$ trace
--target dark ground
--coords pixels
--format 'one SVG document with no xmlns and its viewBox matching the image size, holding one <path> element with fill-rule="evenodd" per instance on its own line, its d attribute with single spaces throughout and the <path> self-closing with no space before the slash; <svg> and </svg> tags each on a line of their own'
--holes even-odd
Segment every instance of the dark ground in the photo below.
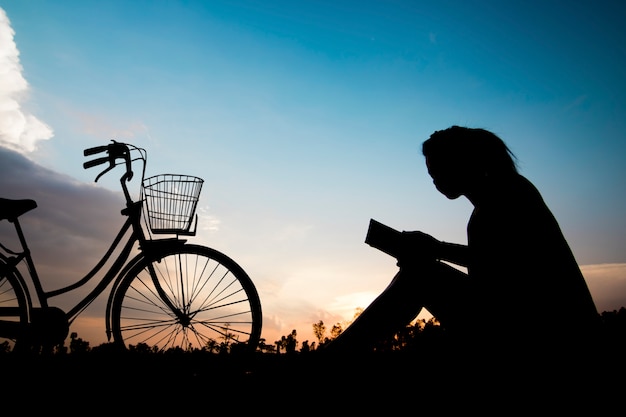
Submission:
<svg viewBox="0 0 626 417">
<path fill-rule="evenodd" d="M 200 352 L 188 353 L 147 354 L 92 351 L 80 354 L 22 357 L 11 354 L 0 355 L 2 398 L 22 410 L 75 415 L 95 412 L 133 414 L 182 412 L 208 414 L 223 412 L 238 416 L 241 412 L 302 414 L 308 411 L 328 415 L 362 412 L 369 414 L 417 414 L 421 411 L 444 413 L 461 411 L 503 415 L 522 412 L 559 414 L 588 412 L 601 416 L 618 407 L 614 412 L 623 413 L 626 382 L 626 352 L 618 345 L 592 352 L 558 352 L 538 358 L 526 358 L 522 352 L 506 355 L 480 355 L 448 347 L 411 352 L 400 352 L 338 357 L 317 352 L 291 354 L 217 355 Z"/>
</svg>

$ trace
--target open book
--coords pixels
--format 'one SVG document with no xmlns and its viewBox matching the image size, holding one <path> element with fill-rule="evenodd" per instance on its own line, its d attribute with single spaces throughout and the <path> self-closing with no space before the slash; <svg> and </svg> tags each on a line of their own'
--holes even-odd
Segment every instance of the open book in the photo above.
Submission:
<svg viewBox="0 0 626 417">
<path fill-rule="evenodd" d="M 369 226 L 365 240 L 365 243 L 390 255 L 396 258 L 400 256 L 402 248 L 401 232 L 383 224 L 371 218 L 370 221 Z"/>
</svg>

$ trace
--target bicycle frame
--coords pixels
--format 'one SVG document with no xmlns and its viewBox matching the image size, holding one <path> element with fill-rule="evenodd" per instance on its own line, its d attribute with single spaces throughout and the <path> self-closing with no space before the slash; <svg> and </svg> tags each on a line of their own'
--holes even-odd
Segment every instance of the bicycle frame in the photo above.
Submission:
<svg viewBox="0 0 626 417">
<path fill-rule="evenodd" d="M 99 282 L 90 293 L 81 300 L 71 309 L 67 313 L 68 322 L 72 322 L 92 301 L 100 295 L 119 273 L 127 262 L 137 242 L 144 242 L 145 238 L 139 226 L 135 226 L 135 217 L 139 214 L 129 214 L 127 219 L 122 226 L 110 247 L 95 267 L 86 275 L 82 279 L 68 286 L 48 292 L 44 291 L 39 281 L 39 277 L 35 274 L 31 274 L 33 282 L 37 291 L 37 295 L 42 306 L 47 307 L 48 301 L 52 298 L 67 293 L 83 286 L 99 273 L 115 251 L 120 246 L 122 239 L 132 227 L 132 232 L 124 244 L 120 252 L 110 268 Z M 124 211 L 131 212 L 135 211 L 140 212 L 142 207 L 141 201 L 135 203 Z"/>
<path fill-rule="evenodd" d="M 123 277 L 127 270 L 145 257 L 159 252 L 160 245 L 184 244 L 185 240 L 174 238 L 154 240 L 147 239 L 141 223 L 142 218 L 143 200 L 134 201 L 131 197 L 126 183 L 133 177 L 130 168 L 130 160 L 127 160 L 127 171 L 120 179 L 126 202 L 126 208 L 120 212 L 127 218 L 109 248 L 92 270 L 73 284 L 57 289 L 49 291 L 44 290 L 24 234 L 18 219 L 12 220 L 22 249 L 21 253 L 9 251 L 14 257 L 1 257 L 6 263 L 7 272 L 15 274 L 21 284 L 28 306 L 29 322 L 32 321 L 33 307 L 30 291 L 17 267 L 21 260 L 25 261 L 29 278 L 34 288 L 39 306 L 43 309 L 49 308 L 49 302 L 52 298 L 65 294 L 82 287 L 102 272 L 105 266 L 115 252 L 123 245 L 113 263 L 92 290 L 69 310 L 64 314 L 69 326 L 81 312 L 85 309 L 118 277 Z M 12 330 L 13 323 L 0 321 L 0 335 L 4 334 L 6 329 Z M 13 308 L 0 308 L 0 316 L 8 316 L 15 315 Z M 155 277 L 157 290 L 162 296 L 166 304 L 175 309 L 162 291 Z M 136 247 L 139 253 L 129 261 L 132 252 Z M 101 175 L 113 167 L 114 163 L 99 175 Z M 124 237 L 128 235 L 127 240 L 123 242 Z M 145 171 L 145 158 L 141 157 L 144 163 Z M 112 293 L 116 290 L 114 285 Z"/>
</svg>

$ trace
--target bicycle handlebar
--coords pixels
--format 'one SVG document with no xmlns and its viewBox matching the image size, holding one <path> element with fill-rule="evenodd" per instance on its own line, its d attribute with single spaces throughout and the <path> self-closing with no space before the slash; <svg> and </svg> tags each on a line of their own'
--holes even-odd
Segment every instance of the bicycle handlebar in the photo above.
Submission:
<svg viewBox="0 0 626 417">
<path fill-rule="evenodd" d="M 106 152 L 108 156 L 94 159 L 83 164 L 84 169 L 91 168 L 108 162 L 109 166 L 96 177 L 95 182 L 97 182 L 100 177 L 115 167 L 118 159 L 123 159 L 126 166 L 126 172 L 123 177 L 126 181 L 130 181 L 133 176 L 129 147 L 125 144 L 113 140 L 111 144 L 104 146 L 100 146 L 84 149 L 84 156 L 88 156 L 104 152 Z"/>
<path fill-rule="evenodd" d="M 88 156 L 103 152 L 107 150 L 108 148 L 108 146 L 99 146 L 90 148 L 84 150 L 84 156 Z"/>
<path fill-rule="evenodd" d="M 87 169 L 95 166 L 100 165 L 109 161 L 109 157 L 102 157 L 94 160 L 88 161 L 83 164 L 84 168 Z"/>
</svg>

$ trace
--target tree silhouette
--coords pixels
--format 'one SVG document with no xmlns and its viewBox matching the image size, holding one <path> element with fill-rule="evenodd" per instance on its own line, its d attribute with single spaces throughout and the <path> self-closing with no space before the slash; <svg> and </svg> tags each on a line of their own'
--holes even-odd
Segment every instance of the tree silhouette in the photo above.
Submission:
<svg viewBox="0 0 626 417">
<path fill-rule="evenodd" d="M 324 343 L 324 339 L 326 331 L 326 326 L 325 326 L 323 321 L 319 320 L 318 322 L 313 324 L 312 326 L 313 328 L 313 332 L 315 336 L 318 340 L 318 344 L 321 345 Z"/>
<path fill-rule="evenodd" d="M 262 337 L 259 341 L 259 344 L 257 348 L 259 352 L 264 353 L 272 353 L 276 351 L 275 345 L 266 344 L 266 339 Z"/>
<path fill-rule="evenodd" d="M 315 343 L 314 341 L 312 345 L 309 345 L 309 342 L 310 341 L 306 340 L 302 342 L 302 345 L 300 351 L 302 353 L 307 353 L 314 349 L 315 345 Z"/>
<path fill-rule="evenodd" d="M 79 338 L 76 332 L 72 332 L 70 336 L 71 341 L 70 342 L 70 352 L 75 354 L 78 353 L 85 353 L 90 351 L 89 342 L 82 340 L 84 339 Z"/>
<path fill-rule="evenodd" d="M 212 339 L 209 339 L 206 344 L 205 346 L 206 350 L 210 353 L 214 353 L 218 351 L 219 350 L 219 346 L 216 340 Z"/>
<path fill-rule="evenodd" d="M 296 352 L 298 343 L 296 338 L 297 334 L 295 328 L 290 334 L 286 336 L 282 336 L 280 340 L 275 342 L 278 348 L 283 348 L 287 354 L 292 354 Z M 280 351 L 277 352 L 280 353 Z"/>
<path fill-rule="evenodd" d="M 332 326 L 330 334 L 331 339 L 334 339 L 338 337 L 343 331 L 342 325 L 339 323 L 336 324 Z"/>
</svg>

